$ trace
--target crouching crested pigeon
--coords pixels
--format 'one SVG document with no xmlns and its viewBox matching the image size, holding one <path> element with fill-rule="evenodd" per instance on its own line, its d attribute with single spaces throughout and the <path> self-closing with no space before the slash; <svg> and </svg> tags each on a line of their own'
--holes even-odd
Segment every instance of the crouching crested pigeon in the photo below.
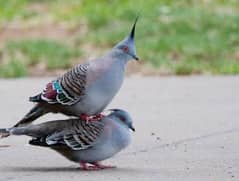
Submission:
<svg viewBox="0 0 239 181">
<path fill-rule="evenodd" d="M 82 64 L 76 66 L 60 77 L 48 83 L 43 91 L 39 94 L 33 97 L 30 97 L 30 101 L 36 103 L 34 107 L 15 125 L 15 127 L 33 122 L 36 119 L 45 114 L 50 112 L 55 113 L 62 113 L 69 116 L 75 116 L 86 120 L 93 116 L 97 115 L 101 118 L 100 114 L 111 101 L 121 87 L 124 77 L 125 67 L 128 61 L 133 59 L 137 60 L 135 45 L 134 41 L 135 33 L 135 29 L 138 17 L 137 17 L 130 33 L 126 38 L 117 44 L 108 52 L 102 56 L 86 63 Z"/>
<path fill-rule="evenodd" d="M 39 124 L 37 125 L 28 125 L 20 127 L 14 127 L 6 129 L 0 129 L 0 135 L 4 136 L 5 135 L 26 135 L 33 138 L 28 142 L 32 145 L 39 146 L 48 147 L 56 151 L 68 159 L 75 162 L 80 163 L 81 169 L 90 170 L 95 170 L 107 168 L 112 168 L 112 166 L 107 166 L 100 163 L 100 161 L 104 160 L 111 157 L 129 145 L 131 137 L 129 129 L 135 131 L 133 126 L 131 117 L 126 111 L 118 109 L 112 109 L 111 112 L 107 116 L 103 117 L 101 121 L 92 121 L 88 123 L 77 118 L 68 119 L 64 120 L 57 120 Z"/>
</svg>

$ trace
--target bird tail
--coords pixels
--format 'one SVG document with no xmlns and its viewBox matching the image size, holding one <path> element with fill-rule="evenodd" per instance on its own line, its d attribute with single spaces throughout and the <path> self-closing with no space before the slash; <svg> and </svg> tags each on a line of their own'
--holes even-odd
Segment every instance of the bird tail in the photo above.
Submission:
<svg viewBox="0 0 239 181">
<path fill-rule="evenodd" d="M 37 95 L 29 98 L 30 103 L 31 102 L 42 102 L 43 101 L 41 97 L 41 94 L 39 94 Z"/>
<path fill-rule="evenodd" d="M 28 131 L 27 127 L 13 127 L 11 128 L 4 128 L 0 129 L 0 139 L 5 138 L 11 135 L 28 135 Z"/>
<path fill-rule="evenodd" d="M 1 128 L 0 131 L 0 139 L 10 136 L 10 130 L 7 128 Z"/>
<path fill-rule="evenodd" d="M 36 104 L 21 120 L 12 127 L 20 127 L 18 126 L 28 124 L 32 122 L 41 116 L 49 112 L 49 111 L 42 107 L 40 104 Z"/>
<path fill-rule="evenodd" d="M 49 147 L 49 146 L 45 141 L 40 138 L 34 138 L 30 140 L 29 143 L 31 145 L 45 147 Z"/>
</svg>

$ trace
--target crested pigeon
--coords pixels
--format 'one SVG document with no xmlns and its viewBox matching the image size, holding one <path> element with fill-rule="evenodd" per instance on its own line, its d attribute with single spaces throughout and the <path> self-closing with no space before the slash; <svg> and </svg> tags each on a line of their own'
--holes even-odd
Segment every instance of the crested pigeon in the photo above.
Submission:
<svg viewBox="0 0 239 181">
<path fill-rule="evenodd" d="M 43 91 L 39 94 L 33 97 L 30 97 L 30 101 L 36 103 L 32 109 L 15 125 L 15 127 L 33 122 L 36 119 L 49 112 L 56 113 L 61 113 L 70 116 L 81 117 L 79 118 L 87 120 L 95 116 L 95 117 L 100 119 L 102 115 L 99 114 L 111 101 L 121 87 L 124 77 L 125 67 L 128 61 L 133 59 L 137 60 L 135 45 L 134 41 L 135 29 L 138 18 L 137 16 L 130 33 L 126 38 L 117 44 L 107 53 L 101 57 L 83 64 L 79 64 L 60 77 L 48 83 Z"/>
<path fill-rule="evenodd" d="M 111 168 L 113 167 L 101 164 L 100 161 L 104 160 L 111 157 L 129 145 L 131 138 L 130 133 L 130 129 L 135 131 L 130 115 L 126 111 L 119 109 L 112 109 L 110 114 L 104 117 L 103 117 L 101 121 L 94 121 L 87 123 L 77 118 L 68 119 L 64 120 L 59 120 L 51 121 L 43 123 L 36 125 L 28 125 L 20 127 L 14 127 L 6 129 L 0 129 L 0 135 L 4 136 L 5 135 L 26 135 L 33 138 L 28 142 L 32 145 L 39 146 L 48 147 L 56 151 L 71 161 L 76 162 L 80 164 L 80 168 L 86 170 L 95 170 L 107 168 Z"/>
</svg>

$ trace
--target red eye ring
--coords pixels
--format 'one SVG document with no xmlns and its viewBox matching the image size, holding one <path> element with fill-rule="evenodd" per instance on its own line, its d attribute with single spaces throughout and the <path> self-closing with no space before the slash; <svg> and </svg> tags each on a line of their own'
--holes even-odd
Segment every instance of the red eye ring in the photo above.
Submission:
<svg viewBox="0 0 239 181">
<path fill-rule="evenodd" d="M 129 50 L 130 49 L 126 46 L 125 46 L 121 49 L 123 49 L 123 51 L 127 53 Z"/>
</svg>

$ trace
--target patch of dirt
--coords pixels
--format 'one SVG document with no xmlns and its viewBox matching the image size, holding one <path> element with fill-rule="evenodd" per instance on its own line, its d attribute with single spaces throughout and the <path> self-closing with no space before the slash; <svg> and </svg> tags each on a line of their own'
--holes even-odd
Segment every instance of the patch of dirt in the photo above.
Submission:
<svg viewBox="0 0 239 181">
<path fill-rule="evenodd" d="M 0 35 L 1 33 L 0 40 L 0 46 L 2 47 L 7 41 L 11 40 L 15 40 L 27 38 L 44 38 L 48 39 L 61 40 L 63 41 L 68 40 L 72 38 L 76 35 L 84 35 L 86 29 L 85 25 L 72 29 L 67 28 L 64 26 L 57 24 L 47 24 L 29 27 L 22 27 L 17 24 L 19 23 L 12 23 L 0 28 Z"/>
<path fill-rule="evenodd" d="M 0 47 L 2 47 L 7 41 L 12 40 L 27 38 L 43 38 L 59 40 L 65 40 L 63 41 L 70 39 L 74 36 L 76 35 L 83 36 L 88 30 L 87 26 L 84 22 L 76 27 L 70 27 L 61 22 L 57 23 L 49 17 L 48 16 L 49 8 L 47 4 L 43 2 L 32 2 L 31 4 L 30 2 L 26 8 L 26 12 L 31 12 L 37 14 L 42 18 L 40 19 L 44 19 L 44 23 L 40 23 L 37 19 L 27 20 L 22 20 L 18 19 L 8 22 L 4 23 L 0 25 Z"/>
<path fill-rule="evenodd" d="M 159 76 L 157 75 L 166 76 L 171 75 L 173 74 L 168 71 L 158 70 L 156 70 L 149 66 L 144 66 L 146 65 L 141 62 L 137 62 L 133 61 L 128 63 L 126 71 L 126 75 L 128 76 L 133 74 L 137 74 L 145 76 Z M 45 64 L 43 62 L 42 64 L 38 64 L 34 66 L 30 67 L 29 67 L 28 71 L 30 76 L 35 77 L 55 77 L 60 76 L 67 72 L 70 68 L 68 69 L 59 69 L 49 70 L 47 69 Z M 74 61 L 74 65 L 85 62 L 88 58 L 83 59 L 83 58 L 80 59 L 76 61 Z"/>
<path fill-rule="evenodd" d="M 145 76 L 159 76 L 157 75 L 166 76 L 173 75 L 171 71 L 163 67 L 161 67 L 158 69 L 156 69 L 149 65 L 145 64 L 144 64 L 143 60 L 141 60 L 137 62 L 135 61 L 131 61 L 127 66 L 127 75 L 135 74 L 139 74 Z"/>
<path fill-rule="evenodd" d="M 66 69 L 58 69 L 50 70 L 39 68 L 39 66 L 34 66 L 36 67 L 30 67 L 28 71 L 29 71 L 29 75 L 32 77 L 57 77 L 62 75 L 68 70 Z"/>
</svg>

